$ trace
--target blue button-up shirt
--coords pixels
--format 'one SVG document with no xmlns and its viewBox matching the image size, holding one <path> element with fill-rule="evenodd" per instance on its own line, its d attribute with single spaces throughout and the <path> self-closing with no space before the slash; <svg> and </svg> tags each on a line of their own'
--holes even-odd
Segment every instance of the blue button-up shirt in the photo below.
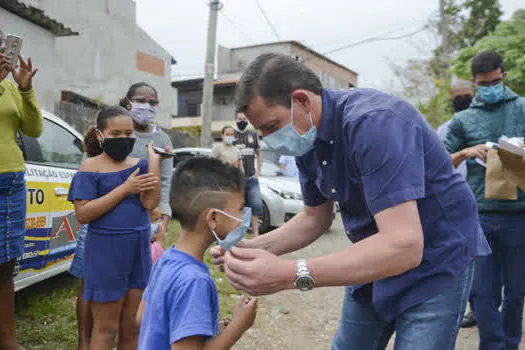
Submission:
<svg viewBox="0 0 525 350">
<path fill-rule="evenodd" d="M 391 321 L 410 307 L 434 297 L 456 277 L 475 256 L 489 255 L 490 250 L 480 227 L 474 196 L 464 179 L 453 168 L 450 157 L 436 133 L 413 106 L 399 98 L 371 89 L 355 89 L 351 91 L 337 92 L 324 89 L 322 93 L 322 121 L 314 149 L 305 155 L 297 158 L 304 201 L 307 206 L 317 206 L 329 200 L 338 201 L 341 208 L 341 214 L 346 233 L 353 243 L 379 232 L 373 216 L 386 209 L 411 200 L 417 201 L 424 237 L 423 259 L 418 267 L 396 276 L 373 282 L 369 288 L 353 287 L 355 298 L 371 294 L 375 309 L 385 321 Z"/>
</svg>

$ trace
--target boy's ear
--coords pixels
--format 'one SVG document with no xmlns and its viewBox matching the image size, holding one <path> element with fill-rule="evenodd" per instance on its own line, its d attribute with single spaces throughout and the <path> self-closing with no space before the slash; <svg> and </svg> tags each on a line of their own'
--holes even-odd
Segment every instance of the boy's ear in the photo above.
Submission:
<svg viewBox="0 0 525 350">
<path fill-rule="evenodd" d="M 217 225 L 216 220 L 217 213 L 215 209 L 208 209 L 206 213 L 205 220 L 207 225 L 210 229 L 215 230 Z"/>
</svg>

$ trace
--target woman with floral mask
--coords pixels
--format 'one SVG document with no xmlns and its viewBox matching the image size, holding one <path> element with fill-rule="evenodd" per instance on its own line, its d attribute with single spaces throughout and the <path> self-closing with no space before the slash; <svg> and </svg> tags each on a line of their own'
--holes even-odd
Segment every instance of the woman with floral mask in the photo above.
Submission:
<svg viewBox="0 0 525 350">
<path fill-rule="evenodd" d="M 155 88 L 147 83 L 143 82 L 139 82 L 134 84 L 129 88 L 125 98 L 120 101 L 120 105 L 130 111 L 133 119 L 136 141 L 130 156 L 142 159 L 147 159 L 148 155 L 146 146 L 153 141 L 155 146 L 171 151 L 172 145 L 170 138 L 164 131 L 154 124 L 159 104 L 158 94 Z M 162 222 L 165 230 L 172 215 L 169 203 L 169 197 L 173 167 L 173 158 L 167 158 L 162 161 L 160 177 L 161 183 L 161 201 L 160 205 L 162 213 Z"/>
</svg>

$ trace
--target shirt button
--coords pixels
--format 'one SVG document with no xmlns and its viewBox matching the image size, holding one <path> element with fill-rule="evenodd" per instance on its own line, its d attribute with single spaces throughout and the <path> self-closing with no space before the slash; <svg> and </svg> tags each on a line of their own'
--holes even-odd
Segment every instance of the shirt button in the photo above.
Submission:
<svg viewBox="0 0 525 350">
<path fill-rule="evenodd" d="M 328 164 L 326 160 L 322 162 L 322 165 L 325 166 Z"/>
<path fill-rule="evenodd" d="M 334 193 L 336 193 L 336 189 L 334 188 L 332 188 L 331 192 Z"/>
</svg>

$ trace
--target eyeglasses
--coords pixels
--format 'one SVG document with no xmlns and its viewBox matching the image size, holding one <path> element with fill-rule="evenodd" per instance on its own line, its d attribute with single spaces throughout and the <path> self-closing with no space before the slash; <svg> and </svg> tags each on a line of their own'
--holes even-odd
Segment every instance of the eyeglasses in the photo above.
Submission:
<svg viewBox="0 0 525 350">
<path fill-rule="evenodd" d="M 476 82 L 476 84 L 477 86 L 488 87 L 500 84 L 502 81 L 503 83 L 503 78 L 500 77 L 500 78 L 495 79 L 491 81 L 482 81 Z"/>
<path fill-rule="evenodd" d="M 160 104 L 159 100 L 155 99 L 150 99 L 143 97 L 133 97 L 135 98 L 131 98 L 132 103 L 133 102 L 140 103 L 147 103 L 154 107 L 156 107 Z"/>
</svg>

